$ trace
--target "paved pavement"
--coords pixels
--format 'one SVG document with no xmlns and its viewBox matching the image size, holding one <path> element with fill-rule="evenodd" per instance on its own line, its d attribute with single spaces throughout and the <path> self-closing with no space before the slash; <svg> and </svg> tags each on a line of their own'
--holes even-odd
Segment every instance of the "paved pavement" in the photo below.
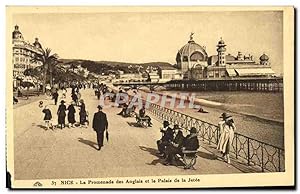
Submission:
<svg viewBox="0 0 300 194">
<path fill-rule="evenodd" d="M 116 177 L 139 176 L 174 175 L 240 173 L 242 171 L 219 160 L 216 155 L 201 147 L 197 159 L 196 170 L 184 170 L 182 166 L 163 166 L 163 160 L 157 157 L 156 140 L 161 137 L 159 130 L 162 124 L 152 116 L 154 125 L 150 128 L 142 128 L 134 126 L 135 118 L 126 118 L 116 115 L 120 110 L 119 108 L 108 108 L 103 110 L 108 116 L 110 137 L 109 141 L 105 141 L 104 148 L 100 151 L 96 150 L 96 133 L 91 129 L 91 125 L 87 128 L 79 128 L 81 127 L 49 130 L 45 130 L 43 126 L 43 118 L 42 109 L 38 107 L 38 101 L 14 108 L 14 142 L 15 164 L 15 179 L 19 180 L 30 179 L 81 178 Z M 89 116 L 90 123 L 92 122 L 92 118 L 98 104 L 97 100 L 92 89 L 82 90 L 82 97 L 85 101 Z M 52 100 L 43 96 L 44 103 L 49 105 L 54 117 L 52 122 L 57 123 L 57 118 L 56 113 L 58 106 L 55 106 Z M 68 105 L 71 101 L 69 88 L 66 100 Z M 75 117 L 79 121 L 78 109 Z"/>
</svg>

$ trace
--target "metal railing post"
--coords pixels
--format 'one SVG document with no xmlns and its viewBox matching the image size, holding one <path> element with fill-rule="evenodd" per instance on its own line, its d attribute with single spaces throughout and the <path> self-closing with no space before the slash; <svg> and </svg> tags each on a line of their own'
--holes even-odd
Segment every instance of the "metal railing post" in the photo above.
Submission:
<svg viewBox="0 0 300 194">
<path fill-rule="evenodd" d="M 263 159 L 264 155 L 264 150 L 263 152 L 264 147 L 263 149 L 263 144 L 261 144 L 262 150 L 262 164 L 261 169 L 262 167 L 262 172 L 264 172 L 264 157 Z"/>
<path fill-rule="evenodd" d="M 247 153 L 247 163 L 249 167 L 250 164 L 250 142 L 249 144 L 250 141 L 248 137 L 247 140 L 247 150 L 248 148 Z"/>
<path fill-rule="evenodd" d="M 238 159 L 238 146 L 237 148 L 238 142 L 237 144 L 238 140 L 238 135 L 235 134 L 236 140 L 236 159 Z"/>
<path fill-rule="evenodd" d="M 278 171 L 281 172 L 281 163 L 280 158 L 281 160 L 280 153 L 280 149 L 278 149 L 278 158 L 279 162 Z"/>
</svg>

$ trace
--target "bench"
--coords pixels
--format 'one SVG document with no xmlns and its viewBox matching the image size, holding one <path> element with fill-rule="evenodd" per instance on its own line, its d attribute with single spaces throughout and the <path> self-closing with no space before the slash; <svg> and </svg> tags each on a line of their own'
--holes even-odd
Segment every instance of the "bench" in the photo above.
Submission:
<svg viewBox="0 0 300 194">
<path fill-rule="evenodd" d="M 175 155 L 175 159 L 179 160 L 180 161 L 184 164 L 184 169 L 193 169 L 195 170 L 194 166 L 196 163 L 197 157 L 196 153 L 197 155 L 198 150 L 184 150 L 183 149 L 182 154 L 177 154 Z"/>
<path fill-rule="evenodd" d="M 145 128 L 149 127 L 149 123 L 148 125 L 149 121 L 149 117 L 139 117 L 137 114 L 136 116 L 136 120 L 138 125 L 140 125 L 140 126 Z"/>
</svg>

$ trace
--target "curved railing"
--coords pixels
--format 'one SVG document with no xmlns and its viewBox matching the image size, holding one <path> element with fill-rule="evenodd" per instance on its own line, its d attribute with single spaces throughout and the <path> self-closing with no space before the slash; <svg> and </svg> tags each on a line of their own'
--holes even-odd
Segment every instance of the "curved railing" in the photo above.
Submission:
<svg viewBox="0 0 300 194">
<path fill-rule="evenodd" d="M 262 172 L 285 172 L 285 154 L 284 149 L 278 147 L 255 139 L 235 132 L 232 146 L 231 153 L 235 158 L 249 166 L 252 166 L 260 168 Z M 195 127 L 198 131 L 198 135 L 199 139 L 207 142 L 211 144 L 217 145 L 220 137 L 220 129 L 218 126 L 180 112 L 143 100 L 143 104 L 148 104 L 147 110 L 152 114 L 162 121 L 166 120 L 173 124 L 178 124 L 182 128 L 186 130 L 190 129 L 191 127 Z"/>
<path fill-rule="evenodd" d="M 262 172 L 266 171 L 273 172 L 280 172 L 285 171 L 284 160 L 285 162 L 284 149 L 263 142 L 246 136 L 235 132 L 234 138 L 232 144 L 233 149 L 231 151 L 235 158 L 240 160 L 250 166 L 255 166 L 260 168 Z M 199 138 L 211 144 L 217 145 L 220 135 L 220 130 L 218 126 L 212 124 L 190 116 L 180 112 L 161 106 L 157 104 L 149 103 L 148 111 L 162 121 L 166 120 L 173 124 L 178 124 L 182 128 L 186 130 L 191 129 L 189 128 L 194 127 L 198 130 Z"/>
</svg>

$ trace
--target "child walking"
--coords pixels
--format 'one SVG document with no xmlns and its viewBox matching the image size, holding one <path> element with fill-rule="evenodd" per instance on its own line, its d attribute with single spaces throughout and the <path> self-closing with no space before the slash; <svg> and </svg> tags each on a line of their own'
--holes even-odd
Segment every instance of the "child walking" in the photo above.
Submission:
<svg viewBox="0 0 300 194">
<path fill-rule="evenodd" d="M 48 129 L 46 130 L 49 130 L 49 126 L 53 131 L 53 127 L 51 122 L 52 116 L 51 112 L 47 105 L 46 105 L 42 112 L 45 114 L 44 119 L 46 128 Z"/>
</svg>

